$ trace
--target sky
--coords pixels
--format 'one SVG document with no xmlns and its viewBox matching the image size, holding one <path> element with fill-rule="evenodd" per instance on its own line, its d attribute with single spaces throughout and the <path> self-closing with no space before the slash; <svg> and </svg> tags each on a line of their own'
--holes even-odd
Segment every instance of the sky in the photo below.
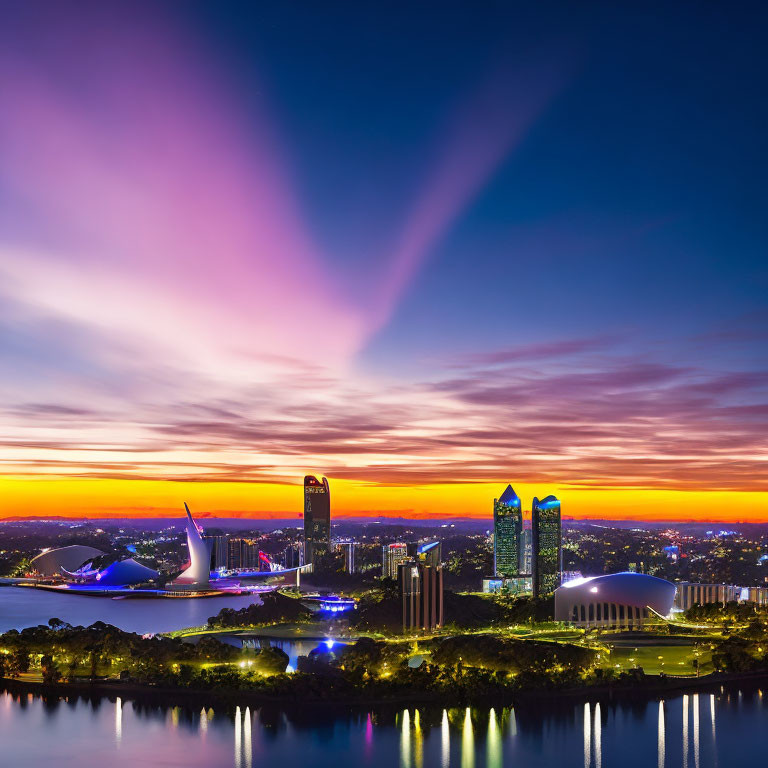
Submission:
<svg viewBox="0 0 768 768">
<path fill-rule="evenodd" d="M 414 4 L 0 1 L 0 515 L 153 516 L 182 513 L 184 501 L 202 515 L 300 516 L 304 474 L 328 475 L 335 514 L 416 517 L 491 516 L 493 499 L 511 481 L 529 510 L 531 497 L 556 493 L 567 516 L 645 519 L 768 520 L 768 194 L 767 9 L 760 4 L 468 3 Z"/>
</svg>

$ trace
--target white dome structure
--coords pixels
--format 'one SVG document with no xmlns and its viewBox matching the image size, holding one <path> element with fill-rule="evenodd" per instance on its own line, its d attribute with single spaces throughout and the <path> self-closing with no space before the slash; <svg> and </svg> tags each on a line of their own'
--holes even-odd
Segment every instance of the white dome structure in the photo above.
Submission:
<svg viewBox="0 0 768 768">
<path fill-rule="evenodd" d="M 673 583 L 653 576 L 631 572 L 612 574 L 576 579 L 568 582 L 555 591 L 555 620 L 566 622 L 582 627 L 624 628 L 629 629 L 641 628 L 648 620 L 655 621 L 670 614 L 677 589 Z"/>
<path fill-rule="evenodd" d="M 87 561 L 105 554 L 100 549 L 83 545 L 72 545 L 44 551 L 31 560 L 31 565 L 34 572 L 44 577 L 52 577 L 60 574 L 64 571 L 75 571 Z"/>
</svg>

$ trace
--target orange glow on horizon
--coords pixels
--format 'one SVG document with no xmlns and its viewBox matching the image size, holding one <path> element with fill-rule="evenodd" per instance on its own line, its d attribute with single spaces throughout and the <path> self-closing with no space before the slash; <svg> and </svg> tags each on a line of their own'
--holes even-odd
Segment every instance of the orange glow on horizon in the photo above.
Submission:
<svg viewBox="0 0 768 768">
<path fill-rule="evenodd" d="M 301 478 L 294 484 L 181 482 L 50 477 L 24 478 L 0 477 L 0 517 L 52 517 L 129 518 L 182 516 L 185 500 L 198 517 L 293 518 L 300 521 L 303 504 Z M 697 520 L 759 522 L 768 521 L 768 495 L 759 492 L 604 489 L 598 490 L 512 482 L 526 510 L 530 510 L 531 498 L 552 493 L 562 500 L 563 517 L 646 520 Z M 382 486 L 330 478 L 333 516 L 339 518 L 357 516 L 375 518 L 401 517 L 417 519 L 484 518 L 491 520 L 493 500 L 503 492 L 507 482 L 392 486 Z"/>
</svg>

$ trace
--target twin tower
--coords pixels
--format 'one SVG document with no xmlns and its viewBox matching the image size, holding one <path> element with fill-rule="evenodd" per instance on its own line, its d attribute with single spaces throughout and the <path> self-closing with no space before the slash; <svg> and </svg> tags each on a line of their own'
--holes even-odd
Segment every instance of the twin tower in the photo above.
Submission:
<svg viewBox="0 0 768 768">
<path fill-rule="evenodd" d="M 523 542 L 523 518 L 521 500 L 509 484 L 501 497 L 494 500 L 494 571 L 496 576 L 505 579 L 517 579 L 531 577 L 533 597 L 543 597 L 552 593 L 560 584 L 562 568 L 562 543 L 560 502 L 552 494 L 540 500 L 534 496 L 532 504 L 530 573 L 525 566 L 525 548 Z"/>
</svg>

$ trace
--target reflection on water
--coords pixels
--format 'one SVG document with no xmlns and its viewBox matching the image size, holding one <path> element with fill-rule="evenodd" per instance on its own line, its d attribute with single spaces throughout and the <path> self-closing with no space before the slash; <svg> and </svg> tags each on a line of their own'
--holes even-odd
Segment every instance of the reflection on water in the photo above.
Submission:
<svg viewBox="0 0 768 768">
<path fill-rule="evenodd" d="M 448 712 L 444 708 L 441 724 L 441 764 L 442 768 L 449 768 L 450 760 L 450 729 L 448 716 Z"/>
<path fill-rule="evenodd" d="M 486 762 L 487 768 L 502 768 L 502 747 L 500 731 L 496 716 L 495 709 L 491 708 L 489 715 L 487 738 L 487 753 Z"/>
<path fill-rule="evenodd" d="M 658 711 L 658 763 L 657 761 L 658 768 L 664 768 L 665 762 L 665 731 L 664 708 L 664 702 L 659 700 Z"/>
<path fill-rule="evenodd" d="M 410 723 L 410 715 L 407 709 L 403 711 L 401 718 L 401 738 L 400 763 L 403 768 L 410 768 L 411 764 L 411 746 Z"/>
<path fill-rule="evenodd" d="M 471 710 L 467 706 L 465 715 L 462 736 L 461 768 L 474 768 L 475 756 L 474 736 L 471 715 Z"/>
<path fill-rule="evenodd" d="M 583 725 L 584 747 L 584 768 L 590 768 L 591 764 L 591 719 L 590 704 L 585 702 L 584 707 Z"/>
<path fill-rule="evenodd" d="M 634 768 L 688 766 L 698 768 L 763 763 L 763 712 L 760 690 L 744 686 L 741 698 L 736 687 L 722 693 L 694 693 L 658 701 L 570 703 L 567 699 L 521 704 L 515 709 L 505 707 L 436 709 L 428 707 L 394 708 L 361 712 L 309 706 L 286 710 L 242 704 L 216 712 L 204 706 L 170 706 L 132 701 L 125 698 L 43 697 L 0 693 L 0 765 L 55 765 L 59 768 L 83 768 L 82 754 L 88 752 L 96 764 L 108 761 L 110 768 L 184 764 L 186 768 L 251 768 L 269 765 L 284 768 L 299 764 L 320 768 L 354 765 L 364 768 L 391 768 L 393 763 L 403 768 L 491 768 L 556 765 L 560 768 Z"/>
<path fill-rule="evenodd" d="M 116 747 L 119 748 L 122 740 L 122 699 L 118 697 L 115 704 L 115 739 Z"/>
</svg>

